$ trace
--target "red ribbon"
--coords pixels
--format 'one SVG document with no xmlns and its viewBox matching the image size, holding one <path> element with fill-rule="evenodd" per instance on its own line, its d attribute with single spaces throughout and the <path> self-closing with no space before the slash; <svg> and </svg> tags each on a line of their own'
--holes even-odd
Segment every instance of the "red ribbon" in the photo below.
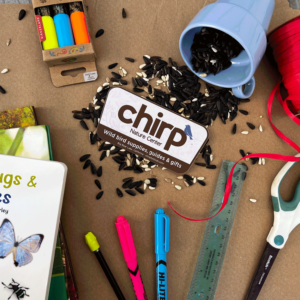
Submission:
<svg viewBox="0 0 300 300">
<path fill-rule="evenodd" d="M 276 128 L 271 119 L 271 114 L 273 102 L 276 93 L 279 102 L 289 117 L 294 122 L 300 126 L 300 119 L 295 115 L 300 114 L 300 17 L 297 17 L 289 21 L 271 33 L 268 39 L 271 47 L 272 47 L 274 57 L 278 65 L 278 68 L 282 76 L 283 80 L 276 84 L 269 97 L 267 110 L 271 125 L 279 137 L 292 147 L 300 154 L 300 147 L 286 136 L 282 132 Z M 194 219 L 186 217 L 180 214 L 168 203 L 170 207 L 176 214 L 185 219 L 191 221 L 206 221 L 214 217 L 222 211 L 227 204 L 230 194 L 232 182 L 232 176 L 236 165 L 242 160 L 249 158 L 268 158 L 278 160 L 296 162 L 300 161 L 300 157 L 282 155 L 265 153 L 258 153 L 245 156 L 235 163 L 230 172 L 228 180 L 226 185 L 224 197 L 222 204 L 218 212 L 213 216 L 201 219 Z M 287 90 L 289 95 L 284 101 L 282 98 L 280 92 L 280 86 L 282 82 Z"/>
</svg>

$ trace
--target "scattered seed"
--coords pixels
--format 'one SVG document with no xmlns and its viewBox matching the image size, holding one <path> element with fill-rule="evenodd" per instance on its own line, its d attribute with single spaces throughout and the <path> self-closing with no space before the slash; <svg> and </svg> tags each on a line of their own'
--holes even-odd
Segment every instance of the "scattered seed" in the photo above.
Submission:
<svg viewBox="0 0 300 300">
<path fill-rule="evenodd" d="M 101 29 L 99 30 L 98 30 L 95 36 L 97 38 L 103 35 L 104 31 L 105 30 Z"/>
<path fill-rule="evenodd" d="M 204 163 L 194 163 L 198 166 L 206 167 L 206 164 Z"/>
<path fill-rule="evenodd" d="M 240 133 L 246 135 L 250 133 L 247 131 L 243 131 Z"/>
<path fill-rule="evenodd" d="M 191 186 L 189 184 L 185 179 L 184 181 L 184 183 L 186 186 L 187 187 Z"/>
<path fill-rule="evenodd" d="M 97 173 L 96 173 L 98 177 L 101 177 L 102 175 L 102 166 L 100 166 L 97 171 Z"/>
<path fill-rule="evenodd" d="M 262 158 L 262 165 L 265 165 L 265 158 Z"/>
<path fill-rule="evenodd" d="M 149 190 L 155 190 L 155 187 L 151 186 L 149 186 Z"/>
<path fill-rule="evenodd" d="M 244 151 L 245 150 L 240 149 L 239 151 L 242 157 L 245 157 L 246 155 Z"/>
<path fill-rule="evenodd" d="M 258 165 L 262 165 L 262 160 L 263 159 L 259 158 Z"/>
<path fill-rule="evenodd" d="M 6 93 L 5 89 L 1 86 L 0 87 L 0 93 L 5 94 Z"/>
<path fill-rule="evenodd" d="M 26 12 L 23 8 L 19 13 L 19 15 L 18 19 L 21 20 L 25 17 L 26 13 Z"/>
<path fill-rule="evenodd" d="M 134 62 L 136 61 L 132 58 L 126 57 L 125 58 L 126 60 L 133 63 Z"/>
<path fill-rule="evenodd" d="M 118 64 L 119 63 L 112 63 L 114 64 L 110 64 L 108 67 L 108 69 L 112 69 L 116 67 Z"/>
<path fill-rule="evenodd" d="M 261 124 L 259 127 L 259 131 L 262 132 L 263 132 L 263 129 Z"/>
<path fill-rule="evenodd" d="M 8 72 L 9 70 L 6 68 L 2 70 L 1 73 L 4 74 Z"/>
<path fill-rule="evenodd" d="M 11 39 L 9 39 L 6 41 L 6 45 L 9 46 L 11 43 Z"/>
<path fill-rule="evenodd" d="M 197 180 L 204 180 L 206 178 L 204 177 L 197 177 Z"/>
<path fill-rule="evenodd" d="M 101 190 L 101 184 L 99 180 L 97 179 L 94 181 L 97 187 Z"/>
<path fill-rule="evenodd" d="M 207 74 L 205 73 L 203 73 L 198 76 L 202 77 L 207 77 Z"/>
<path fill-rule="evenodd" d="M 91 160 L 89 159 L 87 160 L 86 160 L 84 165 L 83 168 L 83 169 L 87 169 L 91 164 Z"/>
<path fill-rule="evenodd" d="M 185 177 L 181 176 L 178 176 L 177 179 L 183 179 Z"/>
<path fill-rule="evenodd" d="M 210 161 L 213 161 L 213 155 L 212 154 L 208 157 L 210 157 Z"/>
<path fill-rule="evenodd" d="M 240 110 L 238 111 L 244 115 L 248 115 L 249 114 L 248 111 L 244 110 Z"/>
<path fill-rule="evenodd" d="M 144 194 L 145 193 L 144 190 L 138 187 L 135 187 L 135 190 L 139 192 L 140 194 Z"/>
<path fill-rule="evenodd" d="M 80 124 L 85 130 L 89 130 L 88 126 L 87 125 L 84 120 L 80 120 Z"/>
<path fill-rule="evenodd" d="M 83 162 L 87 160 L 91 155 L 89 154 L 87 154 L 80 157 L 80 162 Z"/>
<path fill-rule="evenodd" d="M 145 92 L 144 91 L 144 90 L 139 88 L 133 88 L 133 91 L 137 93 Z"/>
<path fill-rule="evenodd" d="M 125 190 L 126 193 L 132 196 L 135 196 L 136 194 L 136 192 L 132 190 Z"/>
<path fill-rule="evenodd" d="M 183 188 L 179 185 L 175 185 L 175 187 L 177 190 L 181 190 Z"/>
<path fill-rule="evenodd" d="M 106 156 L 106 151 L 103 151 L 100 157 L 100 161 L 102 161 Z"/>
<path fill-rule="evenodd" d="M 121 181 L 125 182 L 129 181 L 133 179 L 133 177 L 128 177 L 124 179 Z"/>
<path fill-rule="evenodd" d="M 148 189 L 147 188 L 147 184 L 145 182 L 144 184 L 144 190 Z"/>
<path fill-rule="evenodd" d="M 90 164 L 91 168 L 91 172 L 93 175 L 96 174 L 97 170 L 94 164 L 92 163 Z"/>
<path fill-rule="evenodd" d="M 122 191 L 118 188 L 116 190 L 117 194 L 119 197 L 123 197 L 123 195 Z"/>
<path fill-rule="evenodd" d="M 233 135 L 234 134 L 236 134 L 237 126 L 235 123 L 232 130 Z"/>
<path fill-rule="evenodd" d="M 250 198 L 249 200 L 254 203 L 258 201 L 256 199 L 252 199 Z"/>
<path fill-rule="evenodd" d="M 170 178 L 165 178 L 165 181 L 169 183 L 173 182 L 172 181 Z"/>
<path fill-rule="evenodd" d="M 205 182 L 201 180 L 197 180 L 200 185 L 205 186 L 207 184 Z"/>
<path fill-rule="evenodd" d="M 248 122 L 246 123 L 250 129 L 254 130 L 255 129 L 255 125 L 254 125 L 251 123 Z"/>
<path fill-rule="evenodd" d="M 97 93 L 100 93 L 102 91 L 103 87 L 101 86 L 99 86 L 97 90 Z"/>
<path fill-rule="evenodd" d="M 125 18 L 126 18 L 127 15 L 125 9 L 123 7 L 122 12 L 122 17 Z"/>
<path fill-rule="evenodd" d="M 208 169 L 215 169 L 218 167 L 215 165 L 209 165 L 205 167 Z"/>
<path fill-rule="evenodd" d="M 99 192 L 96 196 L 96 199 L 99 200 L 100 200 L 100 199 L 103 195 L 104 191 Z"/>
<path fill-rule="evenodd" d="M 120 74 L 113 72 L 110 73 L 114 76 L 112 77 L 115 77 L 117 79 L 121 79 L 122 77 Z"/>
</svg>

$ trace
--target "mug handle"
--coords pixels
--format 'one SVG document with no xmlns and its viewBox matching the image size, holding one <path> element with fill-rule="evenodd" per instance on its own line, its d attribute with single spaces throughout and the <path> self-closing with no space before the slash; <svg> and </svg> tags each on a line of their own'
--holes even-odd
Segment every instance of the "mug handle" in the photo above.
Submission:
<svg viewBox="0 0 300 300">
<path fill-rule="evenodd" d="M 244 92 L 242 86 L 237 87 L 233 88 L 232 87 L 232 91 L 236 97 L 243 99 L 249 98 L 252 95 L 255 88 L 255 79 L 256 78 L 252 77 L 249 82 L 245 84 L 245 87 Z"/>
</svg>

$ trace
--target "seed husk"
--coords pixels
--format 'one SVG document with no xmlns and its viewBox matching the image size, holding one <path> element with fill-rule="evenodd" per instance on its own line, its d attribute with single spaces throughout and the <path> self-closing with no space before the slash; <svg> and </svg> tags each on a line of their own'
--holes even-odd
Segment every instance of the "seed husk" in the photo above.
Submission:
<svg viewBox="0 0 300 300">
<path fill-rule="evenodd" d="M 172 181 L 170 178 L 165 178 L 165 181 L 169 183 L 173 182 Z"/>
<path fill-rule="evenodd" d="M 91 160 L 89 159 L 85 161 L 83 168 L 84 169 L 88 168 L 91 164 Z"/>
<path fill-rule="evenodd" d="M 135 190 L 141 194 L 144 194 L 145 193 L 144 190 L 138 187 L 135 187 Z"/>
<path fill-rule="evenodd" d="M 208 169 L 215 169 L 218 167 L 215 165 L 209 165 L 205 167 Z"/>
<path fill-rule="evenodd" d="M 6 91 L 1 85 L 0 87 L 0 93 L 5 94 L 6 92 Z"/>
<path fill-rule="evenodd" d="M 4 74 L 8 72 L 9 70 L 6 68 L 2 70 L 1 73 Z"/>
<path fill-rule="evenodd" d="M 80 124 L 85 130 L 89 130 L 88 126 L 87 125 L 84 120 L 80 120 Z"/>
<path fill-rule="evenodd" d="M 246 135 L 250 133 L 247 131 L 243 131 L 240 133 Z"/>
<path fill-rule="evenodd" d="M 206 178 L 204 177 L 197 177 L 197 180 L 204 180 Z"/>
<path fill-rule="evenodd" d="M 99 192 L 96 196 L 96 199 L 99 200 L 100 200 L 103 195 L 104 191 Z"/>
<path fill-rule="evenodd" d="M 114 64 L 110 64 L 108 67 L 108 69 L 112 69 L 116 67 L 118 64 L 119 63 L 112 63 Z"/>
<path fill-rule="evenodd" d="M 126 60 L 133 63 L 134 62 L 136 61 L 132 58 L 126 57 L 125 58 Z"/>
<path fill-rule="evenodd" d="M 235 134 L 236 134 L 237 126 L 235 123 L 232 129 L 232 133 Z"/>
<path fill-rule="evenodd" d="M 262 158 L 262 165 L 265 165 L 265 158 Z"/>
<path fill-rule="evenodd" d="M 263 129 L 261 124 L 259 127 L 259 131 L 262 132 L 263 132 Z"/>
<path fill-rule="evenodd" d="M 183 188 L 179 185 L 175 185 L 175 187 L 177 190 L 181 190 Z"/>
<path fill-rule="evenodd" d="M 250 197 L 250 200 L 249 198 L 250 202 L 256 203 L 258 201 L 255 199 L 251 199 Z"/>
<path fill-rule="evenodd" d="M 149 185 L 149 190 L 155 190 L 156 187 L 150 186 Z"/>
<path fill-rule="evenodd" d="M 125 190 L 126 193 L 132 196 L 135 196 L 136 194 L 136 192 L 132 190 Z"/>
<path fill-rule="evenodd" d="M 119 197 L 123 197 L 123 195 L 122 191 L 118 188 L 116 190 L 117 194 Z"/>
<path fill-rule="evenodd" d="M 197 181 L 200 185 L 205 186 L 207 184 L 202 180 L 197 180 Z"/>
<path fill-rule="evenodd" d="M 184 181 L 184 183 L 186 186 L 187 187 L 191 186 L 189 184 L 185 179 Z"/>
<path fill-rule="evenodd" d="M 19 15 L 18 19 L 21 20 L 26 16 L 26 12 L 23 8 L 19 13 Z"/>
<path fill-rule="evenodd" d="M 95 37 L 97 38 L 103 35 L 104 31 L 103 29 L 99 29 L 96 34 Z"/>
<path fill-rule="evenodd" d="M 9 39 L 6 41 L 6 45 L 9 46 L 11 42 L 11 39 Z"/>
<path fill-rule="evenodd" d="M 254 130 L 255 129 L 255 125 L 251 123 L 248 122 L 246 123 L 250 129 Z"/>
<path fill-rule="evenodd" d="M 94 181 L 97 187 L 101 190 L 102 188 L 101 189 L 101 184 L 99 180 L 97 179 Z"/>
<path fill-rule="evenodd" d="M 90 166 L 91 166 L 91 172 L 93 175 L 97 173 L 97 170 L 94 164 L 92 162 Z"/>
<path fill-rule="evenodd" d="M 240 110 L 238 111 L 244 115 L 248 115 L 249 114 L 248 111 L 244 110 Z"/>
<path fill-rule="evenodd" d="M 122 12 L 122 17 L 125 18 L 126 18 L 127 15 L 125 9 L 123 7 Z"/>
<path fill-rule="evenodd" d="M 100 161 L 102 161 L 106 156 L 106 151 L 103 151 L 100 157 Z"/>
<path fill-rule="evenodd" d="M 80 157 L 80 162 L 83 162 L 87 160 L 91 155 L 89 154 L 87 154 Z"/>
<path fill-rule="evenodd" d="M 97 171 L 97 176 L 100 177 L 102 176 L 102 166 L 100 166 Z"/>
</svg>

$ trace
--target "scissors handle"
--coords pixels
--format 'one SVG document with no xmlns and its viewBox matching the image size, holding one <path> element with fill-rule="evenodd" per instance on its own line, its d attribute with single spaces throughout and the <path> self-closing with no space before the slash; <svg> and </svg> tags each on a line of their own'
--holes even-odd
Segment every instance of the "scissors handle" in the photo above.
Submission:
<svg viewBox="0 0 300 300">
<path fill-rule="evenodd" d="M 277 175 L 274 180 L 272 184 L 271 191 L 274 213 L 274 222 L 270 232 L 267 238 L 268 243 L 274 247 L 274 248 L 281 249 L 283 248 L 288 238 L 290 233 L 300 222 L 300 180 L 297 186 L 294 197 L 291 201 L 287 202 L 283 200 L 280 194 L 280 187 L 283 179 L 288 172 L 294 165 L 297 162 L 287 162 L 281 170 Z M 300 158 L 300 153 L 295 156 Z"/>
</svg>

